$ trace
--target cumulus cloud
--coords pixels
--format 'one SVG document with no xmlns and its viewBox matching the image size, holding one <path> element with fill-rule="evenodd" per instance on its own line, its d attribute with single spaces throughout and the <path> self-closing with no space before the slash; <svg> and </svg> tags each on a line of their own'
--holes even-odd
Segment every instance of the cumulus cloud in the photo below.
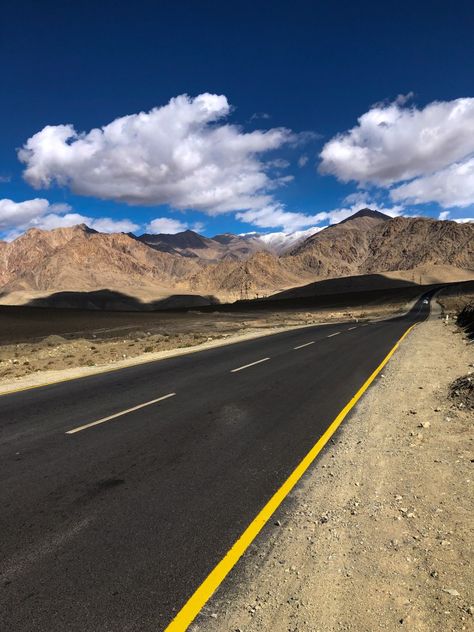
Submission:
<svg viewBox="0 0 474 632">
<path fill-rule="evenodd" d="M 237 213 L 237 219 L 262 228 L 270 228 L 281 227 L 286 234 L 309 227 L 312 227 L 323 222 L 330 224 L 337 223 L 349 217 L 365 207 L 382 212 L 391 217 L 395 217 L 403 214 L 407 214 L 404 206 L 400 204 L 388 207 L 372 202 L 364 195 L 357 195 L 357 202 L 347 206 L 319 212 L 312 215 L 297 212 L 287 211 L 283 205 L 275 203 L 261 209 Z"/>
<path fill-rule="evenodd" d="M 27 200 L 22 202 L 16 202 L 10 199 L 0 199 L 0 230 L 5 230 L 10 228 L 19 227 L 26 225 L 49 212 L 70 210 L 69 205 L 51 205 L 48 200 L 40 198 L 36 198 L 31 200 Z"/>
<path fill-rule="evenodd" d="M 16 202 L 10 199 L 0 199 L 0 232 L 5 233 L 6 239 L 13 239 L 26 230 L 34 227 L 49 230 L 61 227 L 68 227 L 78 224 L 85 223 L 90 227 L 101 232 L 129 232 L 139 229 L 138 225 L 128 219 L 120 220 L 115 220 L 111 218 L 95 218 L 76 213 L 70 213 L 71 207 L 67 204 L 50 204 L 48 200 L 40 198 L 20 202 Z"/>
<path fill-rule="evenodd" d="M 450 214 L 449 211 L 443 211 L 439 213 L 438 219 L 441 220 L 446 220 L 448 219 Z"/>
<path fill-rule="evenodd" d="M 325 144 L 321 153 L 320 172 L 331 174 L 346 182 L 353 180 L 363 185 L 369 183 L 384 186 L 421 176 L 425 176 L 462 160 L 474 152 L 474 98 L 461 98 L 447 102 L 434 102 L 421 109 L 406 107 L 400 99 L 388 105 L 376 105 L 358 119 L 358 125 L 344 134 L 340 134 Z"/>
<path fill-rule="evenodd" d="M 166 234 L 175 234 L 181 232 L 185 230 L 189 227 L 187 223 L 184 223 L 179 220 L 171 218 L 162 217 L 160 218 L 156 218 L 147 224 L 146 228 L 147 232 L 155 234 L 163 233 Z"/>
<path fill-rule="evenodd" d="M 287 211 L 282 204 L 276 202 L 261 208 L 237 213 L 236 218 L 244 222 L 263 228 L 271 228 L 282 227 L 284 232 L 290 232 L 316 224 L 326 219 L 327 213 L 318 213 L 314 215 L 307 215 L 303 213 Z"/>
<path fill-rule="evenodd" d="M 360 187 L 375 185 L 389 190 L 392 201 L 415 204 L 436 203 L 447 208 L 466 207 L 474 204 L 474 98 L 461 98 L 446 102 L 434 102 L 421 109 L 405 106 L 412 94 L 400 96 L 392 103 L 375 105 L 358 119 L 358 125 L 347 132 L 336 136 L 323 146 L 319 171 L 324 174 L 332 174 L 342 181 L 356 181 Z"/>
<path fill-rule="evenodd" d="M 390 194 L 394 201 L 407 201 L 417 204 L 427 203 L 434 201 L 443 206 L 450 207 L 467 207 L 474 203 L 474 157 L 465 161 L 453 164 L 444 169 L 430 175 L 418 178 L 410 182 L 401 185 L 393 189 Z"/>
<path fill-rule="evenodd" d="M 184 95 L 171 99 L 167 105 L 116 119 L 104 127 L 86 132 L 77 132 L 72 125 L 47 126 L 30 138 L 19 152 L 19 158 L 26 166 L 24 177 L 28 183 L 37 188 L 50 186 L 54 183 L 67 187 L 78 194 L 142 205 L 168 204 L 178 209 L 195 209 L 214 215 L 225 212 L 260 208 L 272 202 L 271 191 L 286 181 L 271 174 L 271 165 L 266 164 L 261 155 L 297 140 L 297 136 L 284 127 L 244 133 L 239 127 L 223 122 L 232 110 L 225 96 L 205 93 L 194 98 Z"/>
<path fill-rule="evenodd" d="M 298 166 L 302 168 L 307 164 L 309 159 L 307 155 L 301 155 L 298 160 Z"/>
</svg>

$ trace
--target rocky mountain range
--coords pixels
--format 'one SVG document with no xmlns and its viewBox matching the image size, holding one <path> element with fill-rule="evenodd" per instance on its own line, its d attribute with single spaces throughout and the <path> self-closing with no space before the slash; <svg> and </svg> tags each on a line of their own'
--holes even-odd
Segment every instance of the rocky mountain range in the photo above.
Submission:
<svg viewBox="0 0 474 632">
<path fill-rule="evenodd" d="M 191 230 L 188 230 L 174 234 L 146 234 L 136 237 L 132 234 L 129 235 L 161 252 L 214 262 L 225 260 L 230 261 L 236 261 L 245 259 L 258 252 L 264 251 L 279 255 L 300 243 L 307 237 L 314 232 L 314 228 L 304 231 L 298 231 L 290 233 L 273 233 L 265 234 L 251 233 L 240 235 L 229 233 L 217 235 L 211 238 L 203 236 Z"/>
<path fill-rule="evenodd" d="M 5 302 L 25 302 L 33 297 L 66 290 L 81 292 L 104 289 L 122 292 L 146 301 L 174 295 L 209 295 L 225 300 L 266 295 L 319 280 L 365 274 L 385 273 L 419 283 L 442 274 L 441 281 L 474 277 L 474 225 L 416 217 L 390 217 L 369 209 L 363 209 L 351 217 L 292 244 L 292 248 L 273 248 L 258 236 L 219 235 L 209 239 L 189 230 L 175 235 L 155 235 L 103 234 L 82 225 L 51 230 L 31 229 L 10 243 L 0 241 L 0 301 Z"/>
</svg>

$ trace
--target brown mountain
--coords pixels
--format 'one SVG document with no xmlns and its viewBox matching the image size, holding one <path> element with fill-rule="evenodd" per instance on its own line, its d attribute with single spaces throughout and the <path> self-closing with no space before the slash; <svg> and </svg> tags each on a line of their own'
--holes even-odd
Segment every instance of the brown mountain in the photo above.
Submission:
<svg viewBox="0 0 474 632">
<path fill-rule="evenodd" d="M 225 260 L 235 261 L 245 259 L 257 252 L 270 250 L 258 236 L 248 235 L 223 234 L 210 238 L 202 236 L 190 229 L 176 234 L 145 234 L 138 237 L 136 239 L 159 251 L 210 262 Z"/>
<path fill-rule="evenodd" d="M 311 236 L 290 252 L 280 257 L 263 250 L 245 257 L 233 235 L 221 235 L 210 239 L 188 231 L 167 241 L 160 236 L 160 248 L 152 243 L 155 236 L 143 236 L 139 239 L 128 234 L 101 234 L 83 225 L 47 231 L 32 229 L 10 243 L 0 242 L 0 291 L 3 302 L 22 302 L 32 297 L 65 290 L 87 292 L 106 288 L 147 300 L 153 300 L 176 294 L 214 295 L 223 300 L 266 295 L 319 280 L 365 274 L 385 273 L 389 277 L 418 282 L 450 281 L 474 276 L 474 224 L 461 224 L 424 218 L 390 217 L 368 209 L 364 209 L 343 222 L 329 227 Z M 226 248 L 233 243 L 235 258 L 225 256 L 214 243 Z M 193 251 L 206 250 L 207 256 L 192 256 Z M 251 244 L 246 252 L 253 252 Z"/>
<path fill-rule="evenodd" d="M 82 291 L 104 288 L 125 291 L 151 292 L 156 295 L 168 294 L 182 288 L 187 288 L 187 281 L 198 269 L 195 263 L 182 258 L 156 251 L 125 234 L 101 234 L 82 224 L 71 228 L 61 228 L 48 231 L 32 229 L 10 243 L 2 243 L 0 250 L 0 287 L 3 293 L 15 291 L 56 291 L 64 289 Z"/>
<path fill-rule="evenodd" d="M 299 263 L 303 270 L 313 269 L 317 277 L 324 278 L 359 274 L 412 269 L 422 265 L 449 265 L 464 269 L 474 270 L 474 224 L 460 224 L 453 221 L 442 221 L 418 217 L 401 217 L 391 218 L 375 211 L 365 209 L 340 223 L 332 226 L 310 237 L 287 255 Z"/>
</svg>

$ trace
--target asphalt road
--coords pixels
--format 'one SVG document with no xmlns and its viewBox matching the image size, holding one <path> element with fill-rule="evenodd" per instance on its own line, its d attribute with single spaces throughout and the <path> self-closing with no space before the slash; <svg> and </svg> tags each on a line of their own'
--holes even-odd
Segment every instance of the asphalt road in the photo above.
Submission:
<svg viewBox="0 0 474 632">
<path fill-rule="evenodd" d="M 0 397 L 0 629 L 10 632 L 120 632 L 162 630 L 230 547 L 411 324 L 425 318 L 430 308 L 420 300 L 406 317 L 368 324 L 338 324 L 311 327 Z"/>
</svg>

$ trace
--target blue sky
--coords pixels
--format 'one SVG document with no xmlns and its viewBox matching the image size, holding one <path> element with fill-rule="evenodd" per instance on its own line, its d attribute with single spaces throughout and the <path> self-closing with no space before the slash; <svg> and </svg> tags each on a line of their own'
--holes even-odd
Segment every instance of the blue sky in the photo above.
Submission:
<svg viewBox="0 0 474 632">
<path fill-rule="evenodd" d="M 3 2 L 0 34 L 2 73 L 0 172 L 0 234 L 11 238 L 31 226 L 54 227 L 84 220 L 101 230 L 176 230 L 187 225 L 210 235 L 222 232 L 298 230 L 330 223 L 367 204 L 398 214 L 421 214 L 459 219 L 474 217 L 474 37 L 474 13 L 471 2 L 275 2 L 145 2 L 22 2 Z"/>
</svg>

